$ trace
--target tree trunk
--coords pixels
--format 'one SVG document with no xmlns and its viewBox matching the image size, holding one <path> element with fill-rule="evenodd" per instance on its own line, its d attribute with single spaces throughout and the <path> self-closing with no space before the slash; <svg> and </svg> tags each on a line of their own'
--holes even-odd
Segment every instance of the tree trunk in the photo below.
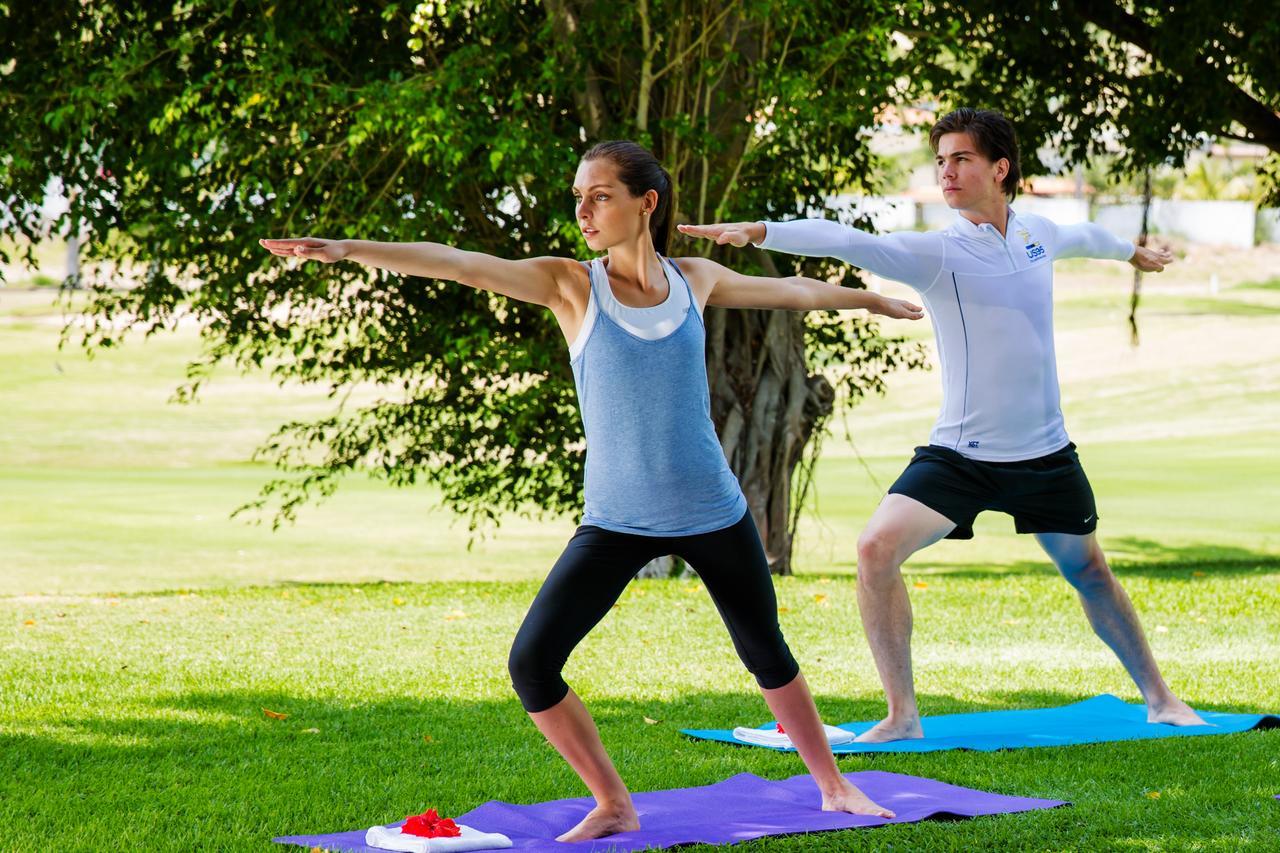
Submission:
<svg viewBox="0 0 1280 853">
<path fill-rule="evenodd" d="M 712 413 L 728 462 L 739 478 L 751 512 L 760 532 L 772 574 L 792 574 L 792 479 L 811 435 L 833 411 L 834 389 L 821 375 L 809 375 L 804 358 L 804 331 L 802 315 L 794 312 L 707 309 L 708 353 Z"/>
<path fill-rule="evenodd" d="M 653 559 L 637 573 L 636 578 L 652 578 L 667 579 L 685 577 L 688 573 L 688 566 L 676 556 L 668 555 Z"/>
<path fill-rule="evenodd" d="M 1140 232 L 1136 242 L 1137 247 L 1146 247 L 1148 239 L 1149 217 L 1152 201 L 1151 170 L 1149 166 L 1144 173 L 1144 182 L 1142 216 Z M 1130 309 L 1128 319 L 1131 335 L 1131 344 L 1135 346 L 1139 345 L 1139 332 L 1137 320 L 1137 311 L 1139 306 L 1142 275 L 1141 270 L 1135 267 L 1130 303 Z"/>
<path fill-rule="evenodd" d="M 684 3 L 676 10 L 667 10 L 665 19 L 676 25 L 661 27 L 651 2 L 636 4 L 641 49 L 598 62 L 612 68 L 611 80 L 636 81 L 634 128 L 643 133 L 658 126 L 655 153 L 665 159 L 679 193 L 671 199 L 680 220 L 698 222 L 714 221 L 725 214 L 756 135 L 754 123 L 742 121 L 759 108 L 760 66 L 774 44 L 771 27 L 731 3 Z M 833 410 L 834 390 L 825 377 L 808 375 L 804 355 L 803 315 L 797 313 L 710 309 L 706 309 L 708 370 L 712 416 L 729 464 L 739 479 L 763 541 L 772 573 L 790 575 L 794 516 L 792 504 L 793 476 L 812 434 Z M 575 10 L 589 7 L 574 0 L 544 0 L 559 40 L 583 50 Z M 593 115 L 608 116 L 590 87 L 596 77 L 589 68 L 583 89 L 575 94 L 589 136 L 598 138 L 604 128 L 592 125 Z M 694 149 L 681 142 L 688 130 L 654 120 L 679 116 L 721 144 Z M 681 570 L 680 562 L 660 557 L 641 570 L 641 577 L 671 577 Z M 757 252 L 757 260 L 771 276 L 779 273 L 765 253 Z M 715 250 L 706 244 L 694 244 L 692 251 L 710 254 Z"/>
</svg>

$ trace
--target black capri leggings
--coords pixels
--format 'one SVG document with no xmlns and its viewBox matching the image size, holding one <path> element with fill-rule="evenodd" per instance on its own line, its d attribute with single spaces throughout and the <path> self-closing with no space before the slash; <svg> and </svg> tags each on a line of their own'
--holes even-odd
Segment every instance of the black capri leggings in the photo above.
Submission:
<svg viewBox="0 0 1280 853">
<path fill-rule="evenodd" d="M 776 597 L 763 547 L 749 510 L 737 523 L 720 530 L 691 536 L 659 537 L 614 532 L 586 524 L 578 528 L 538 593 L 517 634 L 508 660 L 513 685 L 525 709 L 531 713 L 550 709 L 567 695 L 569 688 L 560 673 L 574 648 L 610 609 L 639 570 L 653 558 L 673 553 L 687 562 L 702 579 L 728 629 L 738 655 L 763 688 L 778 688 L 791 682 L 800 672 L 778 625 Z"/>
</svg>

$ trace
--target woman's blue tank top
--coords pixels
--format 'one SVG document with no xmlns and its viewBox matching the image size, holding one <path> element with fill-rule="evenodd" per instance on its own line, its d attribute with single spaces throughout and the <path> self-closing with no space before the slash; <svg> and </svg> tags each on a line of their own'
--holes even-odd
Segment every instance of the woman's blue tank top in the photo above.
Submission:
<svg viewBox="0 0 1280 853">
<path fill-rule="evenodd" d="M 690 285 L 672 261 L 661 258 L 669 287 L 686 287 L 690 302 L 683 321 L 672 333 L 655 340 L 642 339 L 623 328 L 601 307 L 612 302 L 606 270 L 600 259 L 587 264 L 596 311 L 584 344 L 570 358 L 586 435 L 585 506 L 583 523 L 618 532 L 655 536 L 695 535 L 728 527 L 740 520 L 747 508 L 743 493 L 723 454 L 711 417 L 705 358 L 705 329 Z"/>
</svg>

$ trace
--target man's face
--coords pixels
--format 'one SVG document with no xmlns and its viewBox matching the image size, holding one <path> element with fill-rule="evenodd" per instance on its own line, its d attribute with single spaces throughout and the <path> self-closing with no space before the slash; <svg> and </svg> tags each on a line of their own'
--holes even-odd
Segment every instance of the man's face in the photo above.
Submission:
<svg viewBox="0 0 1280 853">
<path fill-rule="evenodd" d="M 1008 173 L 1009 163 L 1004 157 L 993 162 L 980 153 L 978 147 L 967 132 L 948 133 L 940 137 L 936 155 L 937 178 L 947 204 L 954 209 L 970 209 L 1004 198 L 1005 194 L 1000 183 Z"/>
</svg>

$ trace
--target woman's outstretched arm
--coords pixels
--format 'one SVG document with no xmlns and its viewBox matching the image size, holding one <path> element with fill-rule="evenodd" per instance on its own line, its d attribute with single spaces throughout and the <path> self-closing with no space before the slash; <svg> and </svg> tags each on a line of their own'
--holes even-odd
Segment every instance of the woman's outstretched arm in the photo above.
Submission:
<svg viewBox="0 0 1280 853">
<path fill-rule="evenodd" d="M 680 258 L 677 263 L 706 295 L 705 304 L 725 307 L 793 310 L 802 311 L 828 309 L 863 309 L 890 317 L 908 319 L 919 319 L 924 316 L 921 307 L 905 300 L 886 297 L 868 290 L 846 287 L 814 279 L 796 276 L 778 278 L 744 275 L 713 261 L 702 258 Z"/>
<path fill-rule="evenodd" d="M 430 242 L 402 243 L 355 240 L 332 240 L 308 238 L 262 239 L 259 243 L 275 255 L 329 263 L 346 260 L 404 275 L 455 281 L 468 286 L 557 310 L 565 303 L 564 288 L 578 262 L 566 258 L 542 257 L 520 260 L 510 260 Z"/>
</svg>

